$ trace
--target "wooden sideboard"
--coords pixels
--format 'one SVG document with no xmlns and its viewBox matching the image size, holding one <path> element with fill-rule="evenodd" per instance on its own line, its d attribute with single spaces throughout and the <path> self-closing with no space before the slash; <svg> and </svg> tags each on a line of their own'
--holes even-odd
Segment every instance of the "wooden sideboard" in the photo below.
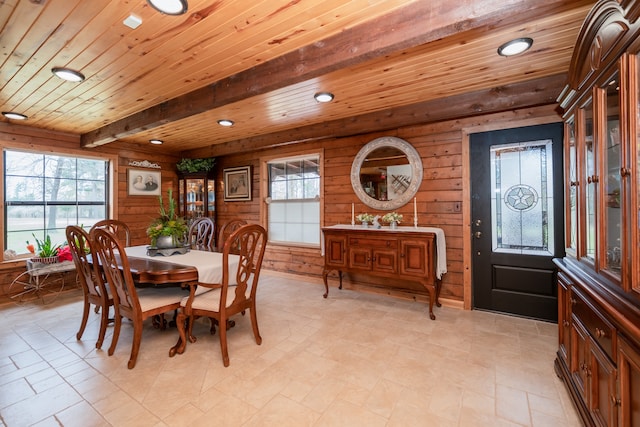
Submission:
<svg viewBox="0 0 640 427">
<path fill-rule="evenodd" d="M 438 251 L 436 245 L 437 239 L 436 232 L 443 232 L 439 229 L 406 227 L 373 229 L 347 225 L 323 228 L 324 239 L 325 263 L 323 274 L 325 289 L 324 297 L 328 297 L 328 288 L 327 277 L 330 271 L 337 270 L 340 279 L 339 289 L 342 289 L 342 272 L 370 274 L 380 277 L 400 279 L 399 281 L 387 282 L 387 286 L 399 289 L 413 289 L 404 286 L 403 281 L 421 284 L 429 294 L 429 316 L 434 321 L 433 305 L 440 307 L 439 296 L 441 285 L 442 268 L 438 269 L 437 255 Z M 445 247 L 439 250 L 442 251 L 444 256 Z M 444 242 L 444 233 L 441 240 Z"/>
</svg>

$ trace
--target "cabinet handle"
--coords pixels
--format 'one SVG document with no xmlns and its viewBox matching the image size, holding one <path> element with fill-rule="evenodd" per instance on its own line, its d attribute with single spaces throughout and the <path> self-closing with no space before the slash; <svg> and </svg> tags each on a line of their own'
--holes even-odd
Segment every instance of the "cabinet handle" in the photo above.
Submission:
<svg viewBox="0 0 640 427">
<path fill-rule="evenodd" d="M 596 327 L 595 334 L 598 339 L 602 338 L 606 336 L 606 332 L 604 330 L 597 328 Z"/>
<path fill-rule="evenodd" d="M 579 186 L 579 181 L 571 181 L 570 184 L 570 186 L 575 187 Z"/>
<path fill-rule="evenodd" d="M 621 177 L 626 177 L 631 175 L 631 173 L 630 169 L 625 167 L 621 167 L 620 172 Z"/>
<path fill-rule="evenodd" d="M 569 327 L 569 321 L 567 320 L 563 320 L 563 326 L 565 327 Z"/>
<path fill-rule="evenodd" d="M 620 406 L 621 404 L 621 399 L 613 395 L 610 396 L 611 404 L 614 406 Z"/>
<path fill-rule="evenodd" d="M 587 180 L 588 183 L 595 183 L 599 182 L 599 180 L 598 176 L 594 175 L 592 175 L 588 177 Z"/>
<path fill-rule="evenodd" d="M 577 300 L 574 298 L 570 298 L 570 301 L 572 305 L 576 305 L 577 304 Z"/>
</svg>

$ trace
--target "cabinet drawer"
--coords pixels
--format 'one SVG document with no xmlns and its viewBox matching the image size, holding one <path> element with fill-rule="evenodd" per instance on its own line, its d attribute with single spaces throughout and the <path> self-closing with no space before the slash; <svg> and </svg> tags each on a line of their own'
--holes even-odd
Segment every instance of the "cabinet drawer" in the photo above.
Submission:
<svg viewBox="0 0 640 427">
<path fill-rule="evenodd" d="M 617 333 L 615 327 L 597 311 L 597 305 L 589 298 L 573 286 L 570 291 L 571 293 L 571 309 L 574 319 L 580 322 L 608 356 L 615 362 L 617 355 Z"/>
<path fill-rule="evenodd" d="M 372 238 L 368 237 L 359 237 L 349 236 L 349 241 L 348 243 L 350 247 L 357 247 L 380 248 L 384 248 L 392 250 L 397 250 L 397 239 Z"/>
</svg>

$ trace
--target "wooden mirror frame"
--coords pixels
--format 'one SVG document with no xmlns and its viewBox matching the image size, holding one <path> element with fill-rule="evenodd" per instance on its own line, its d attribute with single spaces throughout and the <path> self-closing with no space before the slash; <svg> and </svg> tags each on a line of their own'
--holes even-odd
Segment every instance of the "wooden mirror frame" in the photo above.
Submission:
<svg viewBox="0 0 640 427">
<path fill-rule="evenodd" d="M 405 140 L 395 137 L 388 136 L 374 139 L 365 145 L 356 156 L 352 164 L 351 173 L 351 182 L 353 190 L 361 201 L 370 208 L 382 210 L 391 210 L 399 208 L 407 204 L 416 194 L 422 181 L 423 175 L 422 161 L 418 153 L 412 145 Z M 392 200 L 383 201 L 375 199 L 367 194 L 362 186 L 360 179 L 360 171 L 367 156 L 375 150 L 384 147 L 390 147 L 395 148 L 401 151 L 407 156 L 412 172 L 410 185 L 402 195 Z"/>
</svg>

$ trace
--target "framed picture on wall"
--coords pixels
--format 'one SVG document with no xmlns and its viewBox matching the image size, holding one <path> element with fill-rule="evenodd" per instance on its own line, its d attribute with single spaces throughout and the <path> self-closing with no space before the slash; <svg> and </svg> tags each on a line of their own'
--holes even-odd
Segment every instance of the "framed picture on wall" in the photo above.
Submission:
<svg viewBox="0 0 640 427">
<path fill-rule="evenodd" d="M 128 169 L 127 174 L 127 187 L 129 195 L 144 196 L 157 196 L 161 195 L 161 171 L 154 171 L 138 169 Z"/>
<path fill-rule="evenodd" d="M 223 170 L 224 196 L 224 201 L 246 201 L 251 200 L 251 166 L 244 166 L 242 167 L 228 168 Z"/>
</svg>

